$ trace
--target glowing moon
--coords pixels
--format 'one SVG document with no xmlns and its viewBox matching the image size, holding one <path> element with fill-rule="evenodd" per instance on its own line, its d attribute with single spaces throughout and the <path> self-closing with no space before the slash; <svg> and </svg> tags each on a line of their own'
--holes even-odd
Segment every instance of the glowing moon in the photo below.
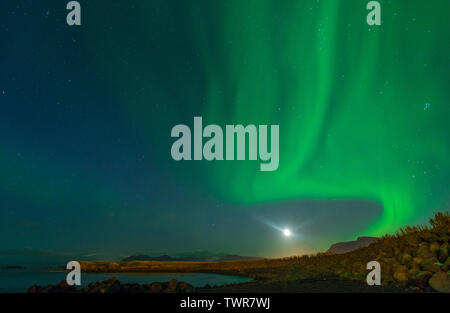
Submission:
<svg viewBox="0 0 450 313">
<path fill-rule="evenodd" d="M 283 232 L 284 236 L 289 237 L 291 236 L 291 231 L 290 230 L 286 228 L 286 229 L 283 230 Z"/>
</svg>

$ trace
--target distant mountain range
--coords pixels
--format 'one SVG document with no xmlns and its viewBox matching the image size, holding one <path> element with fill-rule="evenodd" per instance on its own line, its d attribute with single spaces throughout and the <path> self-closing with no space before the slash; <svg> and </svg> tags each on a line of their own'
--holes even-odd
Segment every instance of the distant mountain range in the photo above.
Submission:
<svg viewBox="0 0 450 313">
<path fill-rule="evenodd" d="M 152 256 L 143 254 L 130 256 L 123 259 L 123 261 L 228 261 L 251 260 L 262 259 L 259 257 L 244 256 L 233 254 L 215 253 L 207 251 L 196 251 L 175 255 L 162 254 L 158 255 L 156 254 Z M 353 251 L 361 247 L 365 247 L 369 245 L 377 239 L 377 237 L 358 237 L 356 241 L 341 242 L 333 244 L 326 252 L 330 253 L 341 254 Z"/>
<path fill-rule="evenodd" d="M 377 237 L 358 237 L 356 241 L 352 241 L 336 243 L 332 245 L 331 246 L 326 252 L 330 253 L 341 254 L 353 251 L 361 247 L 365 247 L 369 245 L 377 239 Z"/>
<path fill-rule="evenodd" d="M 134 255 L 124 258 L 123 261 L 178 261 L 224 261 L 247 260 L 251 260 L 262 259 L 258 257 L 243 256 L 232 254 L 214 253 L 206 251 L 197 251 L 199 252 L 186 253 L 181 255 L 171 256 L 166 254 L 157 256 L 141 255 Z"/>
</svg>

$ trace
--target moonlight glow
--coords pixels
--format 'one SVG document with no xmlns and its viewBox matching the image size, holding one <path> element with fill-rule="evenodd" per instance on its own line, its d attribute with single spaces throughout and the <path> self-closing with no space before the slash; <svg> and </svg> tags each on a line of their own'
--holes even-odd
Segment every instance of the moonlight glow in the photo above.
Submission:
<svg viewBox="0 0 450 313">
<path fill-rule="evenodd" d="M 287 228 L 286 227 L 283 231 L 284 236 L 289 237 L 291 236 L 291 231 Z"/>
</svg>

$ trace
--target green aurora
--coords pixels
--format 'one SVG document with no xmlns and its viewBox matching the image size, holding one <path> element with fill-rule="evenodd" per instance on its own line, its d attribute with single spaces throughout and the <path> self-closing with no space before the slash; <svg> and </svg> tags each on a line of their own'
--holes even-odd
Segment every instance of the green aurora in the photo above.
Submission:
<svg viewBox="0 0 450 313">
<path fill-rule="evenodd" d="M 449 87 L 450 50 L 447 17 L 450 4 L 442 1 L 382 1 L 382 26 L 366 25 L 366 1 L 277 1 L 249 0 L 245 1 L 205 1 L 185 2 L 178 7 L 166 9 L 178 15 L 177 27 L 168 21 L 163 31 L 167 37 L 163 47 L 156 48 L 157 52 L 168 48 L 176 50 L 165 72 L 172 80 L 172 87 L 185 110 L 168 112 L 180 117 L 173 123 L 192 123 L 192 116 L 201 114 L 208 123 L 280 124 L 280 168 L 274 173 L 258 172 L 258 163 L 249 161 L 208 163 L 197 164 L 195 169 L 213 194 L 230 203 L 247 205 L 296 199 L 366 199 L 382 204 L 384 213 L 367 230 L 367 234 L 378 235 L 395 229 L 437 210 L 448 208 L 449 156 Z M 126 26 L 123 34 L 130 41 L 146 38 L 145 29 L 153 28 L 160 20 L 155 21 L 154 4 L 137 4 L 141 20 L 137 24 L 145 30 L 138 34 L 127 33 Z M 129 102 L 133 119 L 139 119 L 139 107 L 155 98 L 154 91 L 151 100 L 144 95 Z M 130 46 L 114 52 L 141 61 L 150 45 L 144 44 L 141 52 L 132 54 Z M 154 79 L 163 79 L 162 75 L 133 81 L 133 89 L 143 89 Z M 201 64 L 185 64 L 179 54 L 194 53 Z M 122 65 L 116 59 L 114 70 L 127 72 L 140 66 L 133 63 Z M 189 47 L 177 45 L 178 35 Z M 109 45 L 120 42 L 120 38 L 114 37 Z M 111 66 L 112 56 L 104 66 Z M 197 85 L 200 80 L 203 84 L 201 90 Z M 162 123 L 155 119 L 151 125 Z M 200 66 L 200 71 L 191 70 Z"/>
</svg>

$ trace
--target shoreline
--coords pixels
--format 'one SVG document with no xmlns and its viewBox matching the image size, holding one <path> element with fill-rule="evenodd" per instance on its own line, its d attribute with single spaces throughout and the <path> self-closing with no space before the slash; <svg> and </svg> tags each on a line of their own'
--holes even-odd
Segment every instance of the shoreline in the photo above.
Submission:
<svg viewBox="0 0 450 313">
<path fill-rule="evenodd" d="M 134 273 L 141 274 L 164 273 L 168 274 L 197 273 L 206 273 L 244 277 L 253 280 L 246 282 L 216 286 L 195 287 L 193 292 L 202 293 L 280 293 L 284 292 L 295 293 L 318 292 L 318 293 L 329 292 L 334 293 L 363 292 L 404 293 L 413 291 L 402 287 L 389 285 L 375 286 L 369 286 L 362 280 L 343 279 L 333 275 L 325 276 L 296 268 L 294 274 L 287 264 L 291 263 L 292 259 L 271 259 L 240 261 L 207 262 L 149 261 L 109 262 L 100 261 L 96 262 L 80 262 L 82 271 L 90 273 Z"/>
<path fill-rule="evenodd" d="M 196 273 L 215 274 L 236 276 L 248 278 L 255 280 L 265 280 L 269 278 L 269 273 L 277 272 L 281 277 L 286 264 L 275 262 L 283 259 L 263 259 L 261 260 L 218 261 L 129 261 L 119 262 L 97 261 L 79 261 L 81 267 L 81 271 L 87 273 L 132 273 L 141 274 L 146 273 L 150 274 L 155 273 L 177 274 L 188 273 Z"/>
</svg>

